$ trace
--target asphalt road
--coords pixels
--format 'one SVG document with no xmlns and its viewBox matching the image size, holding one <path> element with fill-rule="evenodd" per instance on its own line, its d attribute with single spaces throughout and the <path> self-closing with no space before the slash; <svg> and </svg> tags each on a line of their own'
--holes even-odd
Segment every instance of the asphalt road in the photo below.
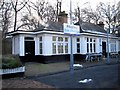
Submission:
<svg viewBox="0 0 120 90">
<path fill-rule="evenodd" d="M 118 88 L 120 85 L 120 77 L 119 79 L 120 71 L 120 64 L 115 64 L 111 65 L 106 65 L 91 67 L 78 70 L 74 70 L 74 73 L 72 74 L 69 72 L 65 72 L 57 74 L 51 75 L 40 77 L 39 76 L 37 77 L 31 78 L 33 79 L 51 86 L 59 88 Z M 78 81 L 83 80 L 86 79 L 91 79 L 93 80 L 87 83 L 81 83 Z"/>
</svg>

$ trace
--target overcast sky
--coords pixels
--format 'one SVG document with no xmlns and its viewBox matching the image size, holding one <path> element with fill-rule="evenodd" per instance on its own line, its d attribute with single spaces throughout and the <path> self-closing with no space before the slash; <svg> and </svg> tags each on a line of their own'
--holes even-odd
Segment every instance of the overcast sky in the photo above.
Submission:
<svg viewBox="0 0 120 90">
<path fill-rule="evenodd" d="M 78 4 L 81 8 L 83 8 L 87 5 L 90 5 L 94 10 L 96 6 L 99 2 L 103 2 L 106 3 L 110 2 L 111 4 L 116 3 L 119 1 L 120 1 L 120 0 L 71 0 L 72 4 L 72 9 L 73 11 L 75 7 L 76 9 Z M 62 12 L 63 10 L 67 12 L 69 11 L 70 0 L 62 0 L 62 8 Z M 56 3 L 56 0 L 46 0 L 54 4 Z M 89 2 L 89 4 L 84 4 L 87 2 Z M 61 0 L 58 0 L 60 1 L 61 1 Z"/>
</svg>

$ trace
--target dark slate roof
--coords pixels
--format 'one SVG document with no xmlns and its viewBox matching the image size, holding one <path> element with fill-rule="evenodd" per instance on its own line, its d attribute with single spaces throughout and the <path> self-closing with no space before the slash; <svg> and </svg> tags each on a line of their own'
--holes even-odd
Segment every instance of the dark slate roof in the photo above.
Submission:
<svg viewBox="0 0 120 90">
<path fill-rule="evenodd" d="M 86 22 L 82 22 L 80 23 L 82 31 L 85 32 L 92 32 L 90 31 L 95 32 L 107 33 L 103 28 L 98 25 L 91 23 Z M 75 25 L 79 25 L 79 22 L 78 22 L 76 23 L 75 24 Z"/>
<path fill-rule="evenodd" d="M 40 30 L 46 30 L 50 31 L 63 32 L 63 25 L 62 24 L 57 22 L 50 21 L 45 24 L 46 25 L 41 25 L 39 28 L 35 29 L 35 31 Z"/>
<path fill-rule="evenodd" d="M 63 32 L 63 25 L 61 23 L 57 22 L 55 22 L 49 21 L 46 25 L 42 25 L 38 28 L 34 30 L 36 31 L 43 30 L 54 31 L 59 32 Z M 91 31 L 93 32 L 97 32 L 106 33 L 106 32 L 103 28 L 98 25 L 92 24 L 94 23 L 82 22 L 81 24 L 81 28 L 83 32 L 91 32 Z M 75 25 L 79 25 L 79 22 L 78 22 L 76 23 L 75 24 Z"/>
<path fill-rule="evenodd" d="M 47 24 L 41 25 L 40 26 L 40 27 L 32 31 L 24 31 L 26 32 L 31 32 L 44 31 L 52 31 L 59 32 L 63 32 L 63 24 L 62 24 L 58 22 L 49 21 Z M 82 21 L 81 26 L 82 32 L 95 33 L 96 32 L 106 33 L 106 31 L 101 27 L 97 25 L 91 23 L 83 22 Z M 78 22 L 74 25 L 79 25 L 79 22 Z M 22 31 L 24 30 L 16 30 L 18 31 Z M 14 32 L 14 31 L 13 30 L 13 32 Z M 91 32 L 91 31 L 92 31 L 93 32 Z M 12 32 L 11 31 L 11 33 L 12 33 Z"/>
</svg>

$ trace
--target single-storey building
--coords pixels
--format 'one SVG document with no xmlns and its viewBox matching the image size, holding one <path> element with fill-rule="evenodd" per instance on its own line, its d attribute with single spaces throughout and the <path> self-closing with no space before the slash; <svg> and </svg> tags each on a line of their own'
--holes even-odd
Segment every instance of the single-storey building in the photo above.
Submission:
<svg viewBox="0 0 120 90">
<path fill-rule="evenodd" d="M 38 28 L 33 31 L 27 31 L 19 30 L 12 32 L 9 33 L 9 35 L 12 35 L 12 54 L 15 54 L 20 56 L 21 60 L 26 61 L 37 61 L 41 62 L 50 61 L 55 61 L 70 60 L 70 47 L 71 49 L 70 40 L 70 35 L 66 34 L 63 33 L 63 21 L 62 23 L 58 22 L 54 22 L 50 21 L 45 25 L 40 25 L 42 26 Z M 103 27 L 103 24 L 96 25 L 92 23 L 84 22 L 82 22 L 80 26 L 81 26 L 81 28 L 80 35 L 74 35 L 73 38 L 73 51 L 74 59 L 77 60 L 83 60 L 85 59 L 87 54 L 90 53 L 102 54 L 106 56 L 107 50 L 107 34 Z M 119 52 L 120 50 L 120 42 L 117 37 L 110 34 L 109 35 L 109 52 Z M 79 23 L 76 23 L 76 25 L 79 25 Z"/>
</svg>

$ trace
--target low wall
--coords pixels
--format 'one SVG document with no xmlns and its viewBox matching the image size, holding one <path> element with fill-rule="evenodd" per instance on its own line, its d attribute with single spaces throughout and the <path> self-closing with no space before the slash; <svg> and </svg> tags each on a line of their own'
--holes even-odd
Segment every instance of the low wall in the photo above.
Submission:
<svg viewBox="0 0 120 90">
<path fill-rule="evenodd" d="M 15 77 L 24 76 L 25 70 L 25 66 L 22 66 L 24 67 L 20 67 L 11 69 L 0 69 L 0 77 L 1 75 L 3 79 L 6 78 L 10 78 Z"/>
<path fill-rule="evenodd" d="M 69 61 L 70 59 L 70 54 L 66 54 L 64 55 L 57 55 L 45 56 L 41 55 L 31 56 L 20 56 L 20 60 L 23 62 L 34 62 L 47 63 L 51 63 L 58 62 Z M 74 54 L 74 60 L 83 61 L 85 60 L 86 55 L 78 54 Z"/>
</svg>

